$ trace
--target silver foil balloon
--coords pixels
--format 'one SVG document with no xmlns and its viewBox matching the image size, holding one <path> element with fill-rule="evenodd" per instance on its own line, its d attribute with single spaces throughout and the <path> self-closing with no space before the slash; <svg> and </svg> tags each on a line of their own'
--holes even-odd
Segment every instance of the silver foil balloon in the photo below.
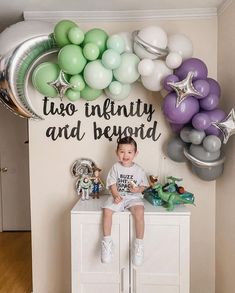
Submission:
<svg viewBox="0 0 235 293">
<path fill-rule="evenodd" d="M 177 82 L 168 82 L 167 84 L 173 89 L 174 89 L 177 95 L 176 106 L 177 107 L 189 96 L 201 96 L 201 95 L 194 87 L 192 81 L 194 74 L 192 71 L 188 72 L 187 76 L 184 80 Z"/>
<path fill-rule="evenodd" d="M 219 159 L 212 161 L 203 161 L 197 158 L 191 154 L 189 152 L 187 148 L 184 148 L 183 152 L 185 156 L 194 166 L 203 168 L 214 167 L 218 166 L 223 164 L 225 160 L 225 157 L 223 153 L 221 154 Z"/>
<path fill-rule="evenodd" d="M 61 70 L 57 79 L 51 82 L 48 82 L 48 84 L 54 87 L 57 91 L 61 100 L 62 100 L 68 88 L 69 89 L 74 88 L 74 86 L 67 81 L 65 77 L 65 75 L 62 70 Z"/>
<path fill-rule="evenodd" d="M 93 173 L 93 171 L 96 166 L 95 162 L 93 160 L 85 158 L 82 158 L 77 160 L 72 164 L 71 171 L 73 177 L 78 177 L 79 179 L 84 175 L 86 175 L 91 176 Z"/>
<path fill-rule="evenodd" d="M 205 162 L 209 162 L 218 160 L 220 158 L 221 152 L 220 150 L 216 151 L 217 152 L 212 152 L 208 151 L 201 145 L 197 145 L 191 144 L 189 147 L 189 153 L 196 158 Z"/>
<path fill-rule="evenodd" d="M 146 42 L 141 38 L 138 36 L 139 30 L 137 30 L 132 33 L 132 34 L 134 42 L 145 50 L 149 53 L 150 53 L 156 56 L 156 59 L 162 57 L 166 56 L 169 52 L 169 50 L 167 49 L 163 49 L 152 45 Z"/>
<path fill-rule="evenodd" d="M 223 138 L 223 143 L 226 144 L 229 139 L 231 135 L 235 134 L 235 112 L 233 108 L 223 121 L 219 122 L 214 122 L 211 124 L 215 126 L 222 132 Z"/>
<path fill-rule="evenodd" d="M 30 100 L 26 93 L 26 89 L 28 77 L 30 70 L 36 62 L 46 55 L 56 52 L 59 50 L 57 47 L 52 35 L 42 35 L 33 37 L 23 42 L 10 52 L 0 58 L 0 102 L 10 110 L 16 114 L 20 116 L 25 118 L 42 119 L 34 110 L 32 104 Z"/>
</svg>

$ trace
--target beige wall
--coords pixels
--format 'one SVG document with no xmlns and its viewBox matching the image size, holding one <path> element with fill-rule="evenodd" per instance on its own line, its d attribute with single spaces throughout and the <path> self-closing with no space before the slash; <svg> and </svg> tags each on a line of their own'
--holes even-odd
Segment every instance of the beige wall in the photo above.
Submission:
<svg viewBox="0 0 235 293">
<path fill-rule="evenodd" d="M 223 176 L 217 181 L 216 188 L 216 293 L 228 293 L 235 292 L 234 274 L 235 270 L 235 212 L 234 214 L 235 200 L 234 194 L 235 186 L 234 176 L 235 172 L 235 136 L 232 136 L 229 140 L 226 146 L 226 157 L 227 159 Z M 235 36 L 234 32 L 235 22 L 235 3 L 233 2 L 218 18 L 218 79 L 222 87 L 222 93 L 223 97 L 222 101 L 222 105 L 225 110 L 229 112 L 234 107 L 235 79 L 235 71 L 234 67 L 235 61 Z"/>
<path fill-rule="evenodd" d="M 70 293 L 70 211 L 77 199 L 74 190 L 74 180 L 70 173 L 70 166 L 77 158 L 86 157 L 94 159 L 103 170 L 102 174 L 104 178 L 115 157 L 113 152 L 114 142 L 108 142 L 107 140 L 93 141 L 89 126 L 92 120 L 84 120 L 82 110 L 85 102 L 77 101 L 78 111 L 75 117 L 66 118 L 60 117 L 48 117 L 43 121 L 29 121 L 30 149 L 30 173 L 32 228 L 33 280 L 34 293 Z M 196 207 L 189 207 L 192 214 L 191 219 L 191 288 L 190 293 L 215 293 L 215 182 L 206 182 L 202 181 L 192 174 L 188 165 L 175 163 L 168 159 L 164 159 L 164 150 L 167 139 L 171 133 L 161 113 L 160 105 L 162 100 L 158 94 L 151 94 L 137 84 L 133 89 L 129 98 L 122 103 L 128 103 L 138 97 L 145 101 L 154 105 L 156 109 L 155 118 L 158 122 L 158 129 L 162 134 L 161 139 L 155 143 L 150 140 L 141 141 L 137 140 L 140 146 L 140 154 L 138 160 L 149 174 L 157 174 L 162 178 L 166 175 L 172 175 L 184 178 L 184 186 L 196 195 Z M 81 28 L 85 30 L 94 27 L 100 27 L 106 29 L 110 33 L 125 31 L 132 31 L 151 24 L 160 25 L 169 33 L 184 33 L 194 42 L 194 56 L 204 60 L 208 67 L 210 77 L 216 78 L 217 74 L 217 17 L 206 19 L 179 20 L 131 23 L 87 24 L 81 24 Z M 82 141 L 64 140 L 53 142 L 45 137 L 45 131 L 50 125 L 62 126 L 68 123 L 73 126 L 79 117 L 86 125 L 87 136 Z M 42 107 L 41 96 L 29 86 L 29 91 L 36 108 L 40 112 Z M 110 121 L 117 124 L 140 124 L 140 120 L 136 118 L 130 121 L 120 118 Z M 93 103 L 102 103 L 104 98 L 101 97 Z"/>
</svg>

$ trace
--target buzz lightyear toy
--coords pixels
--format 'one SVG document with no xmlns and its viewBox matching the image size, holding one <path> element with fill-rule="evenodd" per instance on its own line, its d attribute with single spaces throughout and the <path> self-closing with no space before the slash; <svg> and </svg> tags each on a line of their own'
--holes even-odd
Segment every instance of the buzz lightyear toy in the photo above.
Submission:
<svg viewBox="0 0 235 293">
<path fill-rule="evenodd" d="M 84 200 L 89 200 L 91 192 L 92 192 L 92 181 L 89 176 L 84 175 L 84 177 L 83 175 L 79 182 L 77 191 L 79 195 L 81 192 L 81 199 Z"/>
</svg>

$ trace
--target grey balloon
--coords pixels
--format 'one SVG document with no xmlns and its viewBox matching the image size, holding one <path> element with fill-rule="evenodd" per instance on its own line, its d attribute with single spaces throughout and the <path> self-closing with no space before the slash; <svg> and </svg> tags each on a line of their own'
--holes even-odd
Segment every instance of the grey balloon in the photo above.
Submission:
<svg viewBox="0 0 235 293">
<path fill-rule="evenodd" d="M 188 136 L 189 139 L 192 144 L 196 145 L 200 145 L 205 137 L 206 135 L 204 131 L 196 130 L 197 129 L 192 129 Z"/>
<path fill-rule="evenodd" d="M 180 132 L 180 137 L 184 142 L 189 143 L 191 142 L 189 138 L 189 136 L 193 128 L 189 126 L 185 126 L 187 127 L 183 127 Z"/>
<path fill-rule="evenodd" d="M 207 181 L 211 181 L 216 179 L 222 175 L 224 167 L 224 164 L 219 165 L 214 167 L 207 167 L 202 168 L 192 165 L 192 170 L 197 176 L 203 180 Z"/>
<path fill-rule="evenodd" d="M 209 152 L 205 150 L 202 146 L 198 146 L 198 145 L 191 144 L 190 148 L 189 149 L 189 153 L 198 159 L 203 160 L 201 161 L 209 162 L 217 160 L 220 156 L 220 151 L 214 152 Z"/>
<path fill-rule="evenodd" d="M 217 136 L 213 135 L 208 135 L 203 141 L 203 146 L 206 151 L 213 152 L 218 152 L 220 150 L 221 146 L 221 141 Z"/>
<path fill-rule="evenodd" d="M 179 137 L 172 137 L 168 143 L 167 148 L 167 153 L 170 158 L 174 161 L 179 162 L 185 162 L 186 160 L 185 156 L 184 155 L 184 149 L 186 145 Z"/>
</svg>

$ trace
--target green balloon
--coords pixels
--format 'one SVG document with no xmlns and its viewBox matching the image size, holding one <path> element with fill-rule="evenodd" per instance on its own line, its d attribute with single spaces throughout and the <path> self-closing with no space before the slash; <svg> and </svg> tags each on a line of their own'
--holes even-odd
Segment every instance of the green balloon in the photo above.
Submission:
<svg viewBox="0 0 235 293">
<path fill-rule="evenodd" d="M 107 41 L 107 48 L 112 49 L 120 54 L 124 52 L 125 46 L 125 45 L 124 41 L 122 37 L 118 35 L 113 35 L 109 37 Z"/>
<path fill-rule="evenodd" d="M 59 47 L 62 47 L 68 44 L 70 44 L 70 40 L 68 38 L 68 33 L 71 28 L 76 27 L 77 27 L 77 24 L 72 21 L 68 20 L 60 20 L 56 25 L 54 29 L 54 37 L 56 42 Z"/>
<path fill-rule="evenodd" d="M 52 86 L 47 83 L 49 83 L 54 81 L 58 78 L 60 70 L 59 66 L 57 64 L 49 62 L 44 62 L 37 66 L 34 70 L 32 76 L 32 82 L 35 88 L 42 94 L 49 97 L 55 97 L 58 95 L 58 91 Z"/>
<path fill-rule="evenodd" d="M 83 50 L 83 54 L 85 57 L 87 59 L 91 61 L 96 60 L 98 58 L 99 54 L 99 49 L 97 45 L 92 43 L 88 43 L 84 46 Z"/>
<path fill-rule="evenodd" d="M 102 90 L 94 89 L 90 87 L 87 84 L 84 89 L 81 92 L 81 97 L 86 100 L 90 101 L 94 100 L 99 97 L 102 93 Z"/>
<path fill-rule="evenodd" d="M 108 49 L 103 53 L 102 58 L 102 64 L 106 67 L 104 68 L 111 69 L 115 69 L 119 67 L 121 63 L 121 55 L 119 53 L 112 49 Z"/>
<path fill-rule="evenodd" d="M 67 98 L 71 101 L 75 101 L 79 99 L 80 99 L 80 93 L 79 91 L 75 91 L 71 89 L 68 89 L 65 94 Z"/>
<path fill-rule="evenodd" d="M 68 37 L 69 41 L 73 44 L 80 45 L 83 41 L 85 36 L 84 35 L 83 31 L 78 27 L 73 27 L 69 29 L 68 33 Z"/>
<path fill-rule="evenodd" d="M 85 83 L 83 78 L 82 75 L 74 75 L 70 78 L 69 83 L 73 85 L 73 91 L 79 91 L 79 92 L 83 90 L 85 87 Z"/>
<path fill-rule="evenodd" d="M 72 45 L 67 45 L 63 47 L 60 51 L 58 55 L 58 59 L 59 65 L 64 72 L 73 75 L 79 74 L 84 68 L 86 64 L 87 61 L 85 57 L 83 56 L 81 47 L 71 44 Z"/>
<path fill-rule="evenodd" d="M 103 30 L 98 28 L 95 28 L 90 30 L 85 34 L 84 45 L 85 45 L 88 43 L 93 43 L 97 45 L 99 49 L 100 53 L 100 55 L 105 51 L 106 47 L 106 42 L 108 38 L 108 34 Z"/>
</svg>

